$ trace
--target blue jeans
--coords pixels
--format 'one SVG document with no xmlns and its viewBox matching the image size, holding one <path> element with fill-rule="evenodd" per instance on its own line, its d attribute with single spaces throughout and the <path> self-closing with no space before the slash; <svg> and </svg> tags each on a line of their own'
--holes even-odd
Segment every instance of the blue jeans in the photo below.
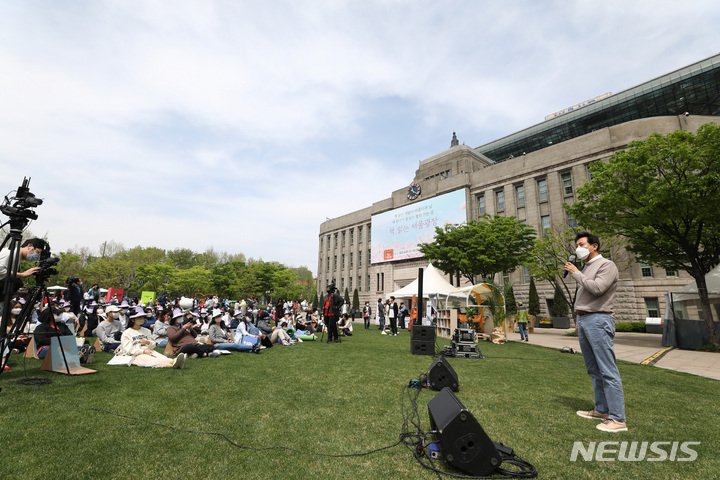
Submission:
<svg viewBox="0 0 720 480">
<path fill-rule="evenodd" d="M 252 350 L 252 346 L 243 344 L 235 343 L 223 343 L 215 345 L 216 350 L 242 351 L 248 351 Z"/>
<path fill-rule="evenodd" d="M 621 422 L 625 422 L 625 412 L 624 393 L 614 351 L 615 321 L 610 315 L 599 313 L 592 313 L 577 317 L 579 343 L 583 354 L 587 371 L 591 378 L 594 394 L 595 405 L 594 409 L 600 413 L 608 414 L 610 419 Z"/>
<path fill-rule="evenodd" d="M 527 322 L 519 322 L 518 325 L 521 338 L 521 341 L 530 338 L 528 337 L 527 328 Z"/>
</svg>

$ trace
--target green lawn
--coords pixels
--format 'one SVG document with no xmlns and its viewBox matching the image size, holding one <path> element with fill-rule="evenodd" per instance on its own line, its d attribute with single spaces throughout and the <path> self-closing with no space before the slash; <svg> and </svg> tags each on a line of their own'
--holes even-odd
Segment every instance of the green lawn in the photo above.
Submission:
<svg viewBox="0 0 720 480">
<path fill-rule="evenodd" d="M 403 444 L 368 455 L 337 458 L 319 455 L 359 454 L 397 443 L 402 426 L 401 397 L 405 384 L 429 368 L 433 358 L 411 355 L 407 331 L 397 337 L 383 336 L 375 329 L 366 332 L 360 328 L 340 345 L 308 342 L 292 347 L 275 347 L 257 355 L 242 353 L 211 359 L 188 360 L 186 370 L 148 369 L 105 365 L 111 355 L 96 353 L 97 374 L 73 377 L 40 371 L 40 361 L 27 359 L 28 376 L 52 378 L 52 385 L 22 386 L 14 382 L 24 377 L 21 356 L 11 357 L 12 370 L 1 377 L 0 479 L 148 478 L 247 478 L 280 479 L 335 478 L 430 479 L 438 477 L 418 465 L 409 451 Z M 592 390 L 580 356 L 520 343 L 503 345 L 479 344 L 486 359 L 449 359 L 460 379 L 459 399 L 467 406 L 492 439 L 514 448 L 518 455 L 535 465 L 542 479 L 703 479 L 718 478 L 720 444 L 717 381 L 665 370 L 626 363 L 619 365 L 625 387 L 629 432 L 611 435 L 594 429 L 597 422 L 576 417 L 575 410 L 592 408 Z M 629 441 L 699 441 L 696 461 L 628 462 L 569 461 L 575 442 Z M 426 404 L 437 392 L 422 389 L 418 407 L 423 428 L 430 430 Z M 220 436 L 190 433 L 185 430 L 221 433 L 244 448 L 237 448 Z M 290 447 L 308 453 L 280 449 L 258 450 L 268 447 Z"/>
</svg>

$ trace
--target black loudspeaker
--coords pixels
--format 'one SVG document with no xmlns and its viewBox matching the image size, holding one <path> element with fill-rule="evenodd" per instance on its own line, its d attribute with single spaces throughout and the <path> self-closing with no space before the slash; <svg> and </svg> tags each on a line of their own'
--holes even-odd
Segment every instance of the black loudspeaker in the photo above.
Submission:
<svg viewBox="0 0 720 480">
<path fill-rule="evenodd" d="M 411 340 L 426 341 L 435 341 L 436 334 L 435 332 L 435 328 L 431 326 L 416 325 L 412 325 L 411 336 Z"/>
<path fill-rule="evenodd" d="M 445 462 L 456 468 L 473 476 L 484 476 L 489 475 L 498 469 L 502 462 L 501 456 L 494 444 L 474 417 L 451 391 L 447 386 L 441 390 L 435 397 L 428 402 L 428 408 L 431 427 L 435 432 L 435 437 L 440 446 L 441 454 Z"/>
<path fill-rule="evenodd" d="M 411 353 L 414 355 L 424 355 L 435 356 L 435 344 L 434 340 L 428 341 L 415 340 L 411 340 Z"/>
<path fill-rule="evenodd" d="M 457 374 L 447 360 L 442 355 L 437 357 L 429 368 L 428 377 L 430 387 L 435 390 L 439 391 L 446 387 L 450 388 L 452 391 L 457 392 L 459 388 L 459 383 Z"/>
</svg>

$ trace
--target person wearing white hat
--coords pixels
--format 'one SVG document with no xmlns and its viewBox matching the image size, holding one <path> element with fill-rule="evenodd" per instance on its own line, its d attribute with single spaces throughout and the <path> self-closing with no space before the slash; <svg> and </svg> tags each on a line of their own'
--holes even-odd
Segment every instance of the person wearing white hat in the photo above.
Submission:
<svg viewBox="0 0 720 480">
<path fill-rule="evenodd" d="M 99 314 L 97 315 L 104 320 L 100 322 L 96 330 L 97 336 L 102 350 L 106 352 L 112 352 L 121 345 L 119 341 L 122 331 L 122 327 L 117 320 L 119 316 L 119 308 L 115 305 L 111 305 L 106 308 L 104 316 Z"/>
<path fill-rule="evenodd" d="M 221 351 L 225 350 L 236 351 L 250 351 L 254 353 L 260 353 L 260 344 L 256 343 L 253 345 L 245 343 L 242 343 L 242 337 L 238 338 L 236 343 L 233 341 L 222 318 L 222 311 L 219 309 L 214 309 L 212 313 L 212 322 L 209 328 L 209 338 L 217 350 Z"/>
<path fill-rule="evenodd" d="M 142 326 L 146 318 L 146 314 L 141 307 L 137 307 L 135 311 L 130 315 L 129 320 L 131 325 L 122 333 L 120 345 L 115 351 L 116 355 L 129 355 L 134 357 L 130 365 L 145 367 L 164 368 L 173 368 L 180 369 L 184 368 L 187 354 L 181 353 L 173 360 L 155 351 L 156 344 L 152 338 L 150 330 Z"/>
</svg>

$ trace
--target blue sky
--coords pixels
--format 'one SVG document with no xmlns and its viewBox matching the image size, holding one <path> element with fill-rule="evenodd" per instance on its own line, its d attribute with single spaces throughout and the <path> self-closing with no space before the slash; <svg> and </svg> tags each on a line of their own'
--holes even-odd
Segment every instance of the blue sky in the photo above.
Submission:
<svg viewBox="0 0 720 480">
<path fill-rule="evenodd" d="M 31 191 L 45 200 L 30 230 L 48 237 L 55 253 L 82 245 L 95 250 L 107 239 L 133 246 L 222 251 L 317 270 L 318 226 L 328 217 L 336 217 L 370 205 L 411 182 L 420 161 L 448 148 L 454 130 L 460 142 L 475 147 L 542 121 L 546 115 L 609 91 L 615 93 L 717 53 L 720 49 L 720 7 L 713 1 L 672 2 L 668 1 L 384 1 L 96 0 L 65 2 L 0 0 L 0 193 L 6 194 L 31 175 Z"/>
</svg>

